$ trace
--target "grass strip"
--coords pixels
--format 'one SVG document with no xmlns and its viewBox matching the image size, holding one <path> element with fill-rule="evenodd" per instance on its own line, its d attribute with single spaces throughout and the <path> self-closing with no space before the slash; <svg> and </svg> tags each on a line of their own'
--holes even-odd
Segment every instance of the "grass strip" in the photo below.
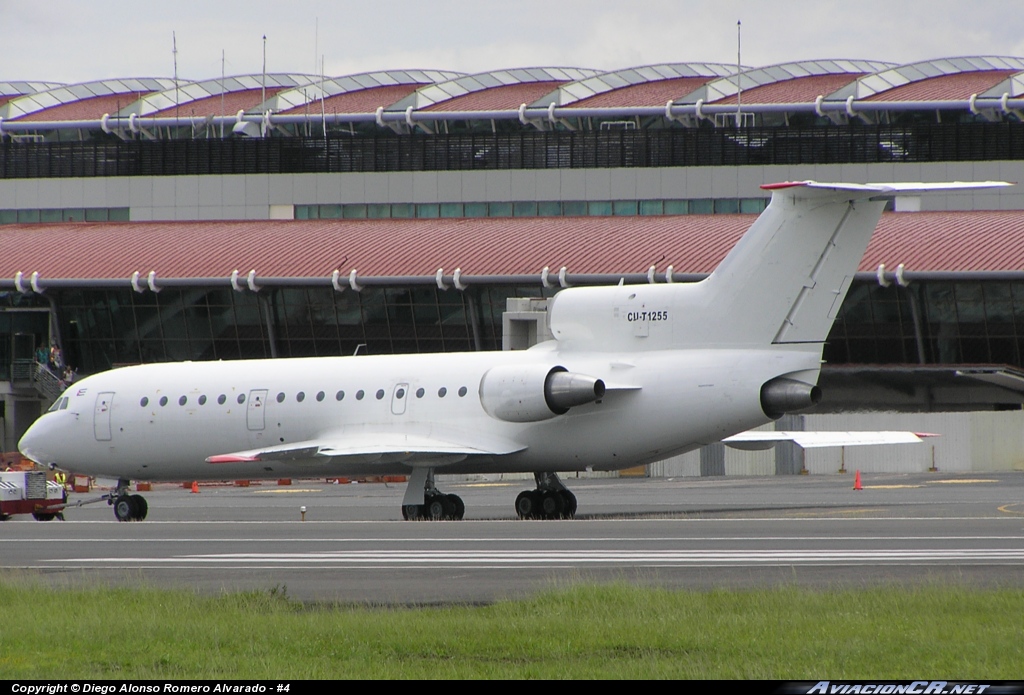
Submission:
<svg viewBox="0 0 1024 695">
<path fill-rule="evenodd" d="M 146 588 L 50 588 L 33 585 L 29 577 L 0 578 L 0 679 L 101 678 L 111 679 L 502 678 L 861 679 L 951 678 L 1013 680 L 1024 679 L 1024 589 L 975 589 L 959 586 L 892 586 L 864 589 L 808 590 L 792 587 L 701 592 L 640 587 L 628 584 L 582 585 L 552 590 L 529 599 L 504 601 L 485 606 L 389 607 L 307 605 L 288 599 L 284 589 L 206 597 L 192 592 Z"/>
</svg>

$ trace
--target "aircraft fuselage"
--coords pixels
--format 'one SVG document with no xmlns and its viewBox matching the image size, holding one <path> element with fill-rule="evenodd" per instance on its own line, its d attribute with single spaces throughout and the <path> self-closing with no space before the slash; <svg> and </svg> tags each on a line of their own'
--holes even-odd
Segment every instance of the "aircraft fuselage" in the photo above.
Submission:
<svg viewBox="0 0 1024 695">
<path fill-rule="evenodd" d="M 818 353 L 772 350 L 665 350 L 631 354 L 560 352 L 543 345 L 529 351 L 291 359 L 143 365 L 112 370 L 78 381 L 65 392 L 66 400 L 34 424 L 21 446 L 32 457 L 73 471 L 122 479 L 176 480 L 403 473 L 424 460 L 400 454 L 345 456 L 310 455 L 292 460 L 209 462 L 205 459 L 232 452 L 288 445 L 296 442 L 412 435 L 475 447 L 482 453 L 435 458 L 438 472 L 482 472 L 614 470 L 662 459 L 768 422 L 759 402 L 760 385 L 781 374 L 819 368 Z M 609 388 L 601 399 L 536 422 L 506 422 L 486 412 L 480 385 L 485 373 L 499 365 L 544 365 L 601 378 Z"/>
</svg>

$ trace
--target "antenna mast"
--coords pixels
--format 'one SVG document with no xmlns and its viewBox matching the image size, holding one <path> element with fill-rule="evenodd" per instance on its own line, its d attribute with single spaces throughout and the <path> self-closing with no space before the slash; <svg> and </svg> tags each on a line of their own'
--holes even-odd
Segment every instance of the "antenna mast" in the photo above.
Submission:
<svg viewBox="0 0 1024 695">
<path fill-rule="evenodd" d="M 737 129 L 741 128 L 742 114 L 742 97 L 741 74 L 741 20 L 737 20 L 737 101 L 736 124 Z"/>
<path fill-rule="evenodd" d="M 175 90 L 175 120 L 178 121 L 179 100 L 180 102 L 179 93 L 178 73 L 177 62 L 176 32 L 172 31 L 172 47 L 173 67 Z"/>
</svg>

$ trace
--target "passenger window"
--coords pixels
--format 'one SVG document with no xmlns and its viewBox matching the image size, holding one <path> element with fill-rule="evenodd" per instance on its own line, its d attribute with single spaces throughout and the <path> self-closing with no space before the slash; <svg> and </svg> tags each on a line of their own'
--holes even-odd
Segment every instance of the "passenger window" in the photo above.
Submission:
<svg viewBox="0 0 1024 695">
<path fill-rule="evenodd" d="M 148 397 L 143 397 L 140 401 L 140 405 L 141 407 L 145 407 L 148 405 L 149 401 Z"/>
<path fill-rule="evenodd" d="M 317 393 L 316 398 L 317 402 L 321 402 L 324 400 L 325 396 L 325 392 L 321 391 Z"/>
<path fill-rule="evenodd" d="M 438 396 L 442 398 L 446 395 L 447 391 L 446 387 L 441 387 L 438 391 Z"/>
<path fill-rule="evenodd" d="M 226 400 L 226 396 L 224 394 L 220 394 L 222 395 L 219 395 L 217 400 L 218 404 L 222 405 L 225 404 Z"/>
<path fill-rule="evenodd" d="M 399 388 L 396 393 L 396 398 L 399 399 L 403 399 L 405 396 L 405 389 L 401 388 Z"/>
<path fill-rule="evenodd" d="M 376 393 L 375 395 L 378 401 L 379 400 L 383 399 L 385 393 L 386 392 L 382 389 L 379 389 Z"/>
<path fill-rule="evenodd" d="M 203 405 L 207 402 L 207 398 L 205 395 L 201 395 L 198 400 L 199 405 Z"/>
<path fill-rule="evenodd" d="M 359 390 L 356 394 L 356 399 L 358 400 L 362 400 L 365 394 L 363 390 Z"/>
<path fill-rule="evenodd" d="M 286 397 L 284 393 L 282 392 L 281 392 L 277 394 L 276 399 L 278 403 L 283 403 Z"/>
<path fill-rule="evenodd" d="M 459 397 L 464 397 L 468 392 L 467 387 L 463 386 L 459 388 L 458 393 Z"/>
<path fill-rule="evenodd" d="M 239 404 L 243 404 L 245 401 L 245 395 L 243 394 L 239 394 L 237 398 L 238 405 Z"/>
<path fill-rule="evenodd" d="M 305 393 L 301 391 L 297 393 L 296 398 L 297 402 L 303 402 L 305 398 Z"/>
<path fill-rule="evenodd" d="M 168 398 L 166 396 L 162 397 L 161 397 L 159 401 L 159 405 L 162 407 L 166 406 L 168 402 Z"/>
<path fill-rule="evenodd" d="M 422 387 L 417 389 L 416 393 L 416 397 L 421 399 L 425 395 L 425 391 Z"/>
<path fill-rule="evenodd" d="M 179 405 L 180 406 L 184 406 L 187 402 L 187 397 L 185 396 L 181 396 L 178 401 Z"/>
<path fill-rule="evenodd" d="M 339 390 L 336 394 L 336 399 L 337 401 L 341 401 L 343 400 L 345 396 L 345 392 L 343 390 Z"/>
</svg>

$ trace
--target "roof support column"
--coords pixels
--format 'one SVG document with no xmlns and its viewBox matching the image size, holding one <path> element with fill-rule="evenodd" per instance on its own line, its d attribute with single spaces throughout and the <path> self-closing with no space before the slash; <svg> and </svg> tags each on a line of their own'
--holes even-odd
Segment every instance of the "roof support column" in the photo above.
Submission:
<svg viewBox="0 0 1024 695">
<path fill-rule="evenodd" d="M 276 359 L 279 355 L 277 350 L 274 326 L 275 322 L 274 315 L 274 309 L 270 294 L 257 293 L 256 297 L 264 317 L 271 357 Z"/>
<path fill-rule="evenodd" d="M 469 318 L 473 341 L 474 351 L 482 351 L 483 349 L 480 331 L 480 322 L 477 297 L 477 289 L 472 287 L 465 290 L 463 293 L 465 297 L 466 308 Z"/>
<path fill-rule="evenodd" d="M 900 288 L 907 298 L 910 309 L 914 331 L 916 351 L 919 364 L 923 365 L 927 363 L 925 354 L 922 322 L 919 302 L 916 291 L 906 285 L 901 283 Z"/>
</svg>

